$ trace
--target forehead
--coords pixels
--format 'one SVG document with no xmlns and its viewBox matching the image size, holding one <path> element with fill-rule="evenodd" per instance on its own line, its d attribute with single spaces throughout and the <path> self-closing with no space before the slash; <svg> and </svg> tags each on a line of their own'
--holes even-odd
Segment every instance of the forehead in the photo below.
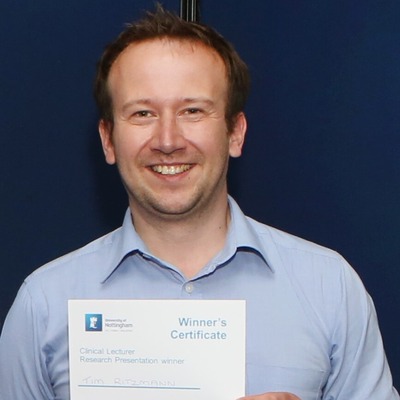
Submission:
<svg viewBox="0 0 400 400">
<path fill-rule="evenodd" d="M 164 67 L 172 63 L 181 66 L 186 65 L 193 70 L 196 69 L 202 69 L 204 76 L 208 73 L 220 73 L 226 79 L 226 68 L 223 60 L 219 54 L 212 48 L 198 41 L 185 39 L 163 38 L 157 38 L 133 43 L 123 50 L 116 59 L 111 67 L 108 80 L 112 80 L 113 75 L 117 75 L 129 70 L 132 71 L 140 71 L 141 69 L 154 70 L 159 69 L 160 74 Z"/>
</svg>

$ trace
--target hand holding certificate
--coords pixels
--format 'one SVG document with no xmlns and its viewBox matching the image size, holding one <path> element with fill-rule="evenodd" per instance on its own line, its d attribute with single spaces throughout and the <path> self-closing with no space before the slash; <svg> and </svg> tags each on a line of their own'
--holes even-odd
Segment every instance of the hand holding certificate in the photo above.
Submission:
<svg viewBox="0 0 400 400">
<path fill-rule="evenodd" d="M 231 400 L 244 395 L 245 367 L 245 301 L 232 300 L 72 300 L 69 303 L 69 332 L 71 400 L 109 399 L 120 400 L 136 398 L 143 400 L 188 400 Z"/>
</svg>

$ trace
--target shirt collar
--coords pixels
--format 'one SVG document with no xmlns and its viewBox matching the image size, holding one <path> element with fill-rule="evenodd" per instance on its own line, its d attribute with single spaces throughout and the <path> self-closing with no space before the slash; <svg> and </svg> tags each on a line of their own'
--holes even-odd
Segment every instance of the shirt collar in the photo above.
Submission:
<svg viewBox="0 0 400 400">
<path fill-rule="evenodd" d="M 228 199 L 231 215 L 231 221 L 225 248 L 220 254 L 234 253 L 241 250 L 246 249 L 258 254 L 268 267 L 274 272 L 274 269 L 269 261 L 267 245 L 264 240 L 260 240 L 260 235 L 257 229 L 258 223 L 250 218 L 245 216 L 235 200 L 229 195 Z M 106 270 L 101 281 L 104 283 L 120 265 L 127 256 L 136 252 L 146 253 L 149 254 L 149 250 L 136 231 L 132 219 L 129 207 L 125 214 L 122 226 L 112 234 L 112 242 L 108 256 L 108 261 Z"/>
<path fill-rule="evenodd" d="M 107 265 L 101 282 L 104 283 L 120 265 L 127 256 L 136 252 L 148 253 L 147 247 L 136 231 L 133 223 L 130 209 L 128 208 L 125 213 L 122 226 L 116 231 L 111 234 L 111 241 L 110 250 L 107 257 L 108 259 Z"/>
<path fill-rule="evenodd" d="M 265 230 L 266 226 L 257 222 L 246 216 L 244 214 L 234 199 L 230 195 L 228 198 L 231 215 L 231 223 L 228 235 L 227 245 L 232 246 L 235 251 L 239 251 L 244 249 L 252 251 L 260 256 L 267 266 L 273 271 L 274 271 L 269 255 L 272 243 L 266 239 L 265 235 L 260 235 L 260 229 Z"/>
</svg>

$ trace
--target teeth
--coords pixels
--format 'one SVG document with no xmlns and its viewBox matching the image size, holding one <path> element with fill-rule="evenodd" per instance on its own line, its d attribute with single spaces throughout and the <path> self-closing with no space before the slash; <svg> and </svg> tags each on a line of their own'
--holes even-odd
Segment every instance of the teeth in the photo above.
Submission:
<svg viewBox="0 0 400 400">
<path fill-rule="evenodd" d="M 190 169 L 190 165 L 184 164 L 185 165 L 170 166 L 162 165 L 164 166 L 159 165 L 155 166 L 152 167 L 153 171 L 154 171 L 163 175 L 173 175 L 181 173 L 186 171 Z"/>
</svg>

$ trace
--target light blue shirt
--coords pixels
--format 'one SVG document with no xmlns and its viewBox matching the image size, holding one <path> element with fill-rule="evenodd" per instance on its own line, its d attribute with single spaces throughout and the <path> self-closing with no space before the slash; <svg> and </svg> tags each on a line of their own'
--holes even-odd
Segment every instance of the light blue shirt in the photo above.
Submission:
<svg viewBox="0 0 400 400">
<path fill-rule="evenodd" d="M 25 280 L 6 319 L 0 341 L 0 400 L 69 400 L 68 344 L 67 331 L 67 299 L 246 299 L 247 314 L 246 394 L 257 394 L 273 391 L 293 392 L 303 400 L 399 400 L 399 395 L 393 387 L 373 304 L 357 275 L 341 256 L 330 250 L 259 223 L 243 215 L 236 203 L 230 198 L 231 222 L 225 247 L 201 271 L 195 278 L 187 281 L 178 269 L 152 256 L 134 229 L 129 211 L 127 212 L 122 227 L 82 248 L 39 268 Z"/>
</svg>

